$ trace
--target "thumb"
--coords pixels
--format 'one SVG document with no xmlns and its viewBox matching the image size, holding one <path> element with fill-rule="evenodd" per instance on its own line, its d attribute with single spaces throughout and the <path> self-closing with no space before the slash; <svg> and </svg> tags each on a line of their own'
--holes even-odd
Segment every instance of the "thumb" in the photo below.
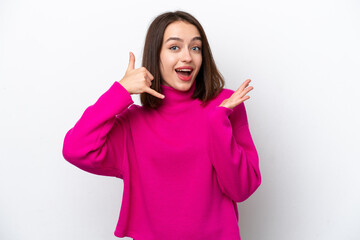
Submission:
<svg viewBox="0 0 360 240">
<path fill-rule="evenodd" d="M 133 53 L 131 52 L 129 52 L 129 58 L 130 56 L 129 60 L 129 64 L 127 70 L 127 71 L 132 70 L 135 68 L 135 57 Z"/>
</svg>

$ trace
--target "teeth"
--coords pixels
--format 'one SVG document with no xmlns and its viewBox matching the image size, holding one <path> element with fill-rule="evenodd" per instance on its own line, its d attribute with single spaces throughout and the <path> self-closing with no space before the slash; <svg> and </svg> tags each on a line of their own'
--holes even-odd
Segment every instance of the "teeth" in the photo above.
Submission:
<svg viewBox="0 0 360 240">
<path fill-rule="evenodd" d="M 177 71 L 190 72 L 193 70 L 187 69 L 176 69 Z"/>
</svg>

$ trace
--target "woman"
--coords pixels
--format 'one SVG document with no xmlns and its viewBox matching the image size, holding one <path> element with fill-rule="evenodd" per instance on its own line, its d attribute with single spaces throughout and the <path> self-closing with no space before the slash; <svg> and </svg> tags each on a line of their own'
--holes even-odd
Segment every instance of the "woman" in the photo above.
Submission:
<svg viewBox="0 0 360 240">
<path fill-rule="evenodd" d="M 206 36 L 200 23 L 192 16 L 184 11 L 162 13 L 153 21 L 148 30 L 144 48 L 142 68 L 134 69 L 135 57 L 131 52 L 128 68 L 123 78 L 115 82 L 93 105 L 88 107 L 73 128 L 68 131 L 64 140 L 63 155 L 66 160 L 78 167 L 91 173 L 121 178 L 124 182 L 123 197 L 119 219 L 115 232 L 116 237 L 131 237 L 137 240 L 239 240 L 238 213 L 236 202 L 244 201 L 257 189 L 261 181 L 257 152 L 250 134 L 245 108 L 243 102 L 249 98 L 246 94 L 253 89 L 246 80 L 236 91 L 223 88 L 224 80 L 216 68 Z M 134 104 L 130 94 L 140 94 L 142 106 Z"/>
</svg>

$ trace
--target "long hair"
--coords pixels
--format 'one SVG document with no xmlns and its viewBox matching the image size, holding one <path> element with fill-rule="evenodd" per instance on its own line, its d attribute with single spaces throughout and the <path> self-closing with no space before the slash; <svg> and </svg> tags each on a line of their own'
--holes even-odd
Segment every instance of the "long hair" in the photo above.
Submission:
<svg viewBox="0 0 360 240">
<path fill-rule="evenodd" d="M 161 80 L 160 63 L 160 53 L 162 46 L 164 33 L 167 26 L 176 21 L 183 21 L 194 25 L 199 31 L 202 42 L 202 64 L 196 79 L 196 86 L 192 98 L 197 98 L 202 101 L 202 104 L 206 104 L 208 100 L 212 99 L 214 97 L 223 89 L 225 82 L 222 75 L 217 69 L 206 35 L 199 21 L 189 13 L 182 11 L 177 11 L 173 12 L 167 12 L 157 16 L 149 26 L 146 37 L 143 51 L 142 66 L 146 68 L 154 77 L 151 88 L 160 93 L 162 93 L 161 88 L 162 78 Z M 143 106 L 147 108 L 155 108 L 161 105 L 162 99 L 156 97 L 148 93 L 145 92 L 140 94 L 140 99 Z"/>
</svg>

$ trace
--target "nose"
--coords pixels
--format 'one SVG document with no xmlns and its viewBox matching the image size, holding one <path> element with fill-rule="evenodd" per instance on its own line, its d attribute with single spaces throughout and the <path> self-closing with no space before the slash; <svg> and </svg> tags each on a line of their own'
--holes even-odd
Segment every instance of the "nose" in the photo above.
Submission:
<svg viewBox="0 0 360 240">
<path fill-rule="evenodd" d="M 181 59 L 181 61 L 186 62 L 190 62 L 192 61 L 192 57 L 189 50 L 186 48 L 184 48 L 182 52 Z"/>
</svg>

